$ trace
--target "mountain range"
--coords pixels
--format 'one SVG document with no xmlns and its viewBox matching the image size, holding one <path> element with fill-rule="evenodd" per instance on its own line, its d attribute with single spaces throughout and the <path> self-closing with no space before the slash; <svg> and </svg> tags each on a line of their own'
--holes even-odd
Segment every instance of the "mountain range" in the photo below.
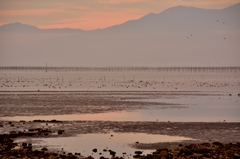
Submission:
<svg viewBox="0 0 240 159">
<path fill-rule="evenodd" d="M 35 26 L 24 24 L 17 22 L 0 26 L 0 66 L 43 66 L 47 61 L 50 66 L 240 66 L 240 47 L 239 43 L 240 39 L 240 3 L 220 10 L 206 9 L 183 6 L 172 7 L 158 14 L 150 13 L 137 20 L 131 20 L 122 24 L 96 30 L 86 31 L 79 29 L 71 29 L 67 28 L 61 29 L 40 29 Z"/>
</svg>

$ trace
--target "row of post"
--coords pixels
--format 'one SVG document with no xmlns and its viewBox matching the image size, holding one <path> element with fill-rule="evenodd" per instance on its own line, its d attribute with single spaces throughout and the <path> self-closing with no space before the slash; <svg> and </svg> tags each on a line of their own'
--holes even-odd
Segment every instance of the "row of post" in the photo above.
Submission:
<svg viewBox="0 0 240 159">
<path fill-rule="evenodd" d="M 240 67 L 48 67 L 46 62 L 46 66 L 44 67 L 26 67 L 22 66 L 16 67 L 18 66 L 6 67 L 0 67 L 0 71 L 42 71 L 49 72 L 47 71 L 62 72 L 69 72 L 94 71 L 98 71 L 117 72 L 129 72 L 133 71 L 133 72 L 137 71 L 156 72 L 240 72 Z"/>
</svg>

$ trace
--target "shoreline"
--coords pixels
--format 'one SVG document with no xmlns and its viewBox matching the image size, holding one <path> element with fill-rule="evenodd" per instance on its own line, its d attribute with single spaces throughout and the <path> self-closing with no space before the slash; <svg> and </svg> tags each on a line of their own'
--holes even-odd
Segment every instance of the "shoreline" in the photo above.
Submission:
<svg viewBox="0 0 240 159">
<path fill-rule="evenodd" d="M 138 158 L 155 158 L 161 156 L 160 154 L 168 154 L 168 158 L 172 158 L 175 156 L 186 158 L 191 157 L 199 158 L 208 156 L 212 154 L 216 156 L 216 153 L 225 157 L 233 158 L 234 156 L 238 157 L 240 150 L 240 122 L 236 123 L 231 123 L 225 122 L 221 123 L 211 122 L 213 123 L 199 122 L 155 122 L 120 122 L 88 121 L 61 121 L 55 120 L 47 121 L 41 120 L 31 121 L 32 122 L 22 121 L 0 121 L 0 128 L 6 132 L 1 131 L 0 136 L 1 138 L 6 137 L 14 140 L 20 138 L 23 139 L 29 139 L 37 137 L 41 140 L 41 138 L 70 137 L 78 134 L 99 133 L 106 133 L 112 130 L 116 133 L 143 133 L 175 136 L 175 135 L 187 137 L 190 137 L 197 140 L 189 140 L 178 142 L 167 142 L 163 143 L 156 141 L 156 143 L 132 143 L 131 147 L 141 151 L 147 149 L 156 150 L 155 156 L 154 154 L 143 155 L 139 154 Z M 83 158 L 79 155 L 75 156 L 73 152 L 62 154 L 55 153 L 50 150 L 46 151 L 38 150 L 34 149 L 34 142 L 29 145 L 33 145 L 31 150 L 23 148 L 22 143 L 15 143 L 13 141 L 8 144 L 2 142 L 6 140 L 1 139 L 2 144 L 1 149 L 8 147 L 7 151 L 2 151 L 4 157 L 8 158 L 12 155 L 16 157 L 20 154 L 28 154 L 30 158 L 36 155 L 35 157 L 42 157 L 46 158 L 50 156 L 57 158 Z M 233 146 L 237 151 L 232 152 Z M 42 148 L 49 148 L 46 146 L 42 145 Z M 92 142 L 93 148 L 96 143 Z M 136 155 L 138 154 L 131 154 L 131 157 Z M 212 143 L 219 143 L 216 145 Z M 17 152 L 13 149 L 17 149 Z M 80 151 L 75 153 L 81 153 Z M 9 154 L 10 156 L 5 156 Z"/>
<path fill-rule="evenodd" d="M 158 148 L 151 154 L 142 155 L 142 151 L 136 151 L 132 154 L 123 154 L 117 157 L 115 151 L 110 149 L 105 151 L 108 151 L 112 157 L 110 158 L 139 158 L 143 159 L 166 158 L 170 159 L 177 158 L 204 158 L 202 157 L 209 158 L 231 158 L 236 159 L 240 158 L 240 142 L 233 142 L 225 143 L 214 141 L 216 142 L 204 142 L 190 143 L 186 144 L 180 143 L 176 146 L 171 148 L 166 146 Z M 59 159 L 93 159 L 93 156 L 81 156 L 81 152 L 72 153 L 64 152 L 58 153 L 60 152 L 54 152 L 50 150 L 46 147 L 42 146 L 41 150 L 37 150 L 32 148 L 32 143 L 28 143 L 24 142 L 20 144 L 14 143 L 14 139 L 15 139 L 24 134 L 0 134 L 0 157 L 4 159 L 11 158 L 11 159 L 20 158 L 33 158 L 40 159 L 38 158 Z M 93 153 L 100 152 L 102 150 L 92 149 Z M 110 157 L 100 156 L 101 159 L 109 158 Z M 138 144 L 140 143 L 135 143 Z"/>
</svg>

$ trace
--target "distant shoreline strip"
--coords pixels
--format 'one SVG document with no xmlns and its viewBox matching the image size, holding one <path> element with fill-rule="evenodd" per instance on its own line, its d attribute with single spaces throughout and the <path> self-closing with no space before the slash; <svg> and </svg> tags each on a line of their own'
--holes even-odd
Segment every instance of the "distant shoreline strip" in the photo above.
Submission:
<svg viewBox="0 0 240 159">
<path fill-rule="evenodd" d="M 102 72 L 100 71 L 107 72 L 155 72 L 240 72 L 240 67 L 192 67 L 49 67 L 43 66 L 45 67 L 39 66 L 34 66 L 36 67 L 28 66 L 2 66 L 1 68 L 0 66 L 0 71 L 41 71 L 45 72 L 49 71 L 62 72 L 85 72 L 89 71 L 96 72 Z"/>
</svg>

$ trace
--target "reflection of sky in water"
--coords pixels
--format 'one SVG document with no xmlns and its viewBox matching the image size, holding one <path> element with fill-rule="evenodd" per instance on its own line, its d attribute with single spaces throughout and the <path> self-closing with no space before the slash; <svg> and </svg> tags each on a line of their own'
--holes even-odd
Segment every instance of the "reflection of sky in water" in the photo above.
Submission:
<svg viewBox="0 0 240 159">
<path fill-rule="evenodd" d="M 238 101 L 240 98 L 236 96 L 196 96 L 184 97 L 183 95 L 183 97 L 171 99 L 151 99 L 146 101 L 157 102 L 162 102 L 178 104 L 183 104 L 189 108 L 174 109 L 154 110 L 155 111 L 147 110 L 150 112 L 151 116 L 159 117 L 158 120 L 163 121 L 167 120 L 174 121 L 197 121 L 210 122 L 221 121 L 225 120 L 231 122 L 239 122 L 240 120 L 240 101 Z M 146 113 L 145 111 L 144 114 Z"/>
<path fill-rule="evenodd" d="M 87 156 L 92 155 L 92 149 L 97 148 L 98 152 L 93 154 L 96 158 L 100 157 L 99 153 L 103 153 L 104 156 L 109 156 L 109 152 L 104 152 L 103 149 L 110 149 L 117 152 L 117 156 L 122 156 L 123 151 L 124 152 L 128 154 L 126 155 L 133 154 L 137 150 L 133 148 L 128 144 L 133 144 L 138 141 L 140 143 L 145 143 L 168 142 L 176 142 L 184 140 L 193 140 L 190 138 L 181 137 L 177 136 L 157 135 L 156 135 L 141 133 L 110 133 L 106 134 L 87 134 L 79 135 L 75 137 L 48 138 L 42 138 L 39 143 L 39 138 L 31 139 L 34 144 L 33 145 L 37 147 L 39 145 L 49 145 L 46 147 L 61 150 L 62 147 L 65 151 L 75 153 L 75 152 L 79 152 L 83 155 Z M 153 152 L 155 150 L 141 150 L 145 154 Z M 24 142 L 25 139 L 19 139 L 15 142 Z M 110 136 L 113 135 L 112 137 Z"/>
<path fill-rule="evenodd" d="M 240 122 L 240 116 L 239 118 L 240 110 L 240 97 L 236 96 L 218 96 L 214 95 L 200 96 L 193 96 L 189 95 L 185 96 L 176 96 L 176 98 L 170 98 L 152 99 L 142 100 L 140 101 L 155 102 L 160 102 L 177 104 L 181 104 L 182 106 L 186 106 L 186 108 L 175 108 L 164 106 L 163 109 L 158 107 L 151 107 L 148 109 L 143 109 L 131 111 L 115 112 L 104 113 L 92 114 L 79 114 L 61 115 L 39 116 L 24 116 L 6 117 L 2 117 L 2 120 L 33 120 L 37 119 L 46 120 L 50 120 L 54 119 L 59 120 L 93 120 L 116 121 L 161 121 L 184 122 L 215 122 L 227 120 L 225 121 L 230 122 Z"/>
</svg>

